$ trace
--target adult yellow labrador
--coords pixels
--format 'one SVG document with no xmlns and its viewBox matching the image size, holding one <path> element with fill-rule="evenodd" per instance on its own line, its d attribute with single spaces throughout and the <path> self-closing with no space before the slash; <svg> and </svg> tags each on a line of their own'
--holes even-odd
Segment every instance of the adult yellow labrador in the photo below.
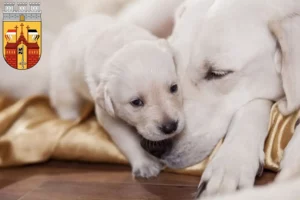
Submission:
<svg viewBox="0 0 300 200">
<path fill-rule="evenodd" d="M 300 107 L 300 24 L 300 0 L 187 0 L 178 8 L 175 19 L 175 27 L 169 40 L 173 47 L 184 93 L 184 103 L 186 119 L 186 131 L 175 140 L 172 148 L 167 151 L 161 156 L 164 163 L 173 168 L 181 168 L 195 164 L 207 157 L 218 142 L 226 135 L 224 143 L 206 169 L 199 184 L 198 198 L 219 194 L 229 193 L 236 190 L 253 186 L 256 175 L 260 172 L 264 157 L 263 148 L 268 128 L 269 115 L 271 106 L 274 101 L 279 101 L 279 109 L 284 114 L 289 114 Z M 282 165 L 281 179 L 291 176 L 300 165 L 300 156 L 298 152 L 300 141 L 300 127 L 296 127 L 295 135 L 286 150 Z M 248 193 L 239 199 L 246 199 Z M 300 196 L 300 189 L 296 195 Z M 262 194 L 260 199 L 265 199 Z M 278 197 L 273 195 L 273 200 Z"/>
</svg>

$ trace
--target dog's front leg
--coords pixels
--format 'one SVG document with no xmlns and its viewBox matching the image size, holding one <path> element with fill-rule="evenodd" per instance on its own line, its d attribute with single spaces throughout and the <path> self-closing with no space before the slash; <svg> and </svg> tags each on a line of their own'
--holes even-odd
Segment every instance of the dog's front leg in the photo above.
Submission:
<svg viewBox="0 0 300 200">
<path fill-rule="evenodd" d="M 262 173 L 263 168 L 264 152 L 263 153 L 264 142 L 268 132 L 269 116 L 272 104 L 270 101 L 264 100 L 257 100 L 250 102 L 238 111 L 235 115 L 232 120 L 223 144 L 215 156 L 208 165 L 203 174 L 198 188 L 197 195 L 198 198 L 231 192 L 240 189 L 253 186 L 256 175 Z"/>
<path fill-rule="evenodd" d="M 276 176 L 276 181 L 282 181 L 293 178 L 295 175 L 295 174 L 300 172 L 300 156 L 299 152 L 300 148 L 300 125 L 298 125 L 295 130 L 294 134 L 291 140 L 285 150 L 283 159 L 281 162 L 281 171 L 277 177 Z M 300 185 L 299 188 L 300 190 Z"/>
<path fill-rule="evenodd" d="M 275 183 L 272 183 L 268 185 L 260 186 L 240 191 L 240 192 L 229 194 L 222 196 L 209 197 L 202 199 L 205 200 L 299 200 L 300 192 L 299 187 L 300 189 L 300 178 L 298 173 L 297 176 L 293 179 L 287 181 Z"/>
<path fill-rule="evenodd" d="M 210 197 L 202 199 L 204 200 L 254 200 L 252 199 L 259 200 L 298 200 L 300 196 L 300 156 L 299 152 L 300 140 L 300 125 L 298 125 L 295 131 L 294 135 L 292 139 L 288 145 L 285 151 L 283 161 L 282 159 L 281 166 L 282 170 L 276 178 L 275 182 L 265 186 L 256 187 L 251 189 L 244 190 L 240 192 L 217 197 Z"/>
<path fill-rule="evenodd" d="M 97 106 L 96 107 L 96 114 L 99 122 L 109 134 L 114 142 L 120 150 L 127 158 L 131 164 L 133 176 L 138 177 L 151 178 L 149 177 L 157 176 L 160 172 L 162 168 L 162 164 L 155 158 L 150 155 L 141 147 L 140 142 L 140 137 L 134 128 L 131 127 L 122 121 L 114 118 L 107 114 L 104 110 Z"/>
</svg>

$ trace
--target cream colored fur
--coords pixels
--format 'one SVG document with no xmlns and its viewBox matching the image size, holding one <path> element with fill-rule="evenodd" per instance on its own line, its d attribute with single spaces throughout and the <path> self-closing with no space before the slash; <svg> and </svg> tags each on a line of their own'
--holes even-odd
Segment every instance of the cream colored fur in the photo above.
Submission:
<svg viewBox="0 0 300 200">
<path fill-rule="evenodd" d="M 169 40 L 174 50 L 179 73 L 183 85 L 185 114 L 187 123 L 185 131 L 180 139 L 176 140 L 171 152 L 163 156 L 163 161 L 170 167 L 182 168 L 199 162 L 208 156 L 220 139 L 226 136 L 224 143 L 206 169 L 200 183 L 201 197 L 230 193 L 240 188 L 252 187 L 263 160 L 263 147 L 266 136 L 270 110 L 272 102 L 280 101 L 280 109 L 285 115 L 299 108 L 300 102 L 299 96 L 300 92 L 299 85 L 300 67 L 299 53 L 300 23 L 299 18 L 300 2 L 296 0 L 247 0 L 243 1 L 237 0 L 224 1 L 220 0 L 187 0 L 178 8 L 175 20 L 175 27 Z M 295 157 L 297 136 L 295 136 L 286 152 L 282 167 L 282 176 L 290 176 L 298 166 L 298 156 Z"/>
<path fill-rule="evenodd" d="M 182 108 L 182 96 L 172 55 L 166 41 L 158 39 L 146 31 L 136 26 L 119 22 L 109 17 L 99 14 L 85 17 L 66 26 L 53 45 L 51 57 L 50 91 L 49 91 L 51 102 L 61 118 L 66 119 L 76 119 L 79 115 L 81 104 L 84 100 L 96 102 L 96 114 L 100 124 L 105 128 L 116 144 L 128 159 L 132 166 L 134 175 L 145 177 L 155 176 L 159 173 L 161 165 L 156 159 L 145 152 L 140 145 L 141 137 L 154 141 L 158 141 L 170 138 L 181 132 L 185 126 Z M 170 121 L 178 121 L 178 126 L 173 133 L 165 134 L 160 128 Z M 142 106 L 137 107 L 131 104 L 136 99 L 140 99 L 144 102 Z M 174 84 L 178 86 L 178 91 L 172 93 L 170 89 Z"/>
</svg>

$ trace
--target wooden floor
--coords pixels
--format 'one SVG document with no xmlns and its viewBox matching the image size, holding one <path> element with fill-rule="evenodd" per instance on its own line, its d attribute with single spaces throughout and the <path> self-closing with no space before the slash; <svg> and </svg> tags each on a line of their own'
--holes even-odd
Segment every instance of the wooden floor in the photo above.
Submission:
<svg viewBox="0 0 300 200">
<path fill-rule="evenodd" d="M 146 180 L 134 180 L 131 175 L 129 167 L 118 165 L 92 164 L 71 162 L 66 162 L 52 161 L 47 163 L 37 165 L 8 169 L 0 169 L 0 200 L 178 200 L 191 200 L 199 181 L 199 177 L 179 175 L 168 173 L 163 173 L 157 178 Z M 257 184 L 264 184 L 273 180 L 274 174 L 270 172 L 265 172 L 262 178 L 257 181 Z"/>
</svg>

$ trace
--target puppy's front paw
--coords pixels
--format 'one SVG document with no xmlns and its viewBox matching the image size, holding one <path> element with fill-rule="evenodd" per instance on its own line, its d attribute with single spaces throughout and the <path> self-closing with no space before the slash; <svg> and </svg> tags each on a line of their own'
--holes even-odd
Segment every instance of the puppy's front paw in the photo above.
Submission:
<svg viewBox="0 0 300 200">
<path fill-rule="evenodd" d="M 216 156 L 207 167 L 204 172 L 197 190 L 196 195 L 198 199 L 206 198 L 212 196 L 229 193 L 243 188 L 252 187 L 254 183 L 256 175 L 260 175 L 263 171 L 263 167 L 262 160 L 259 155 L 257 158 L 248 159 L 247 154 L 240 156 L 227 154 L 227 156 L 221 154 L 220 156 Z"/>
<path fill-rule="evenodd" d="M 132 172 L 134 177 L 139 177 L 146 178 L 155 177 L 159 174 L 163 167 L 163 166 L 159 161 L 149 157 L 146 157 L 141 160 L 137 161 L 136 162 L 132 164 Z"/>
</svg>

